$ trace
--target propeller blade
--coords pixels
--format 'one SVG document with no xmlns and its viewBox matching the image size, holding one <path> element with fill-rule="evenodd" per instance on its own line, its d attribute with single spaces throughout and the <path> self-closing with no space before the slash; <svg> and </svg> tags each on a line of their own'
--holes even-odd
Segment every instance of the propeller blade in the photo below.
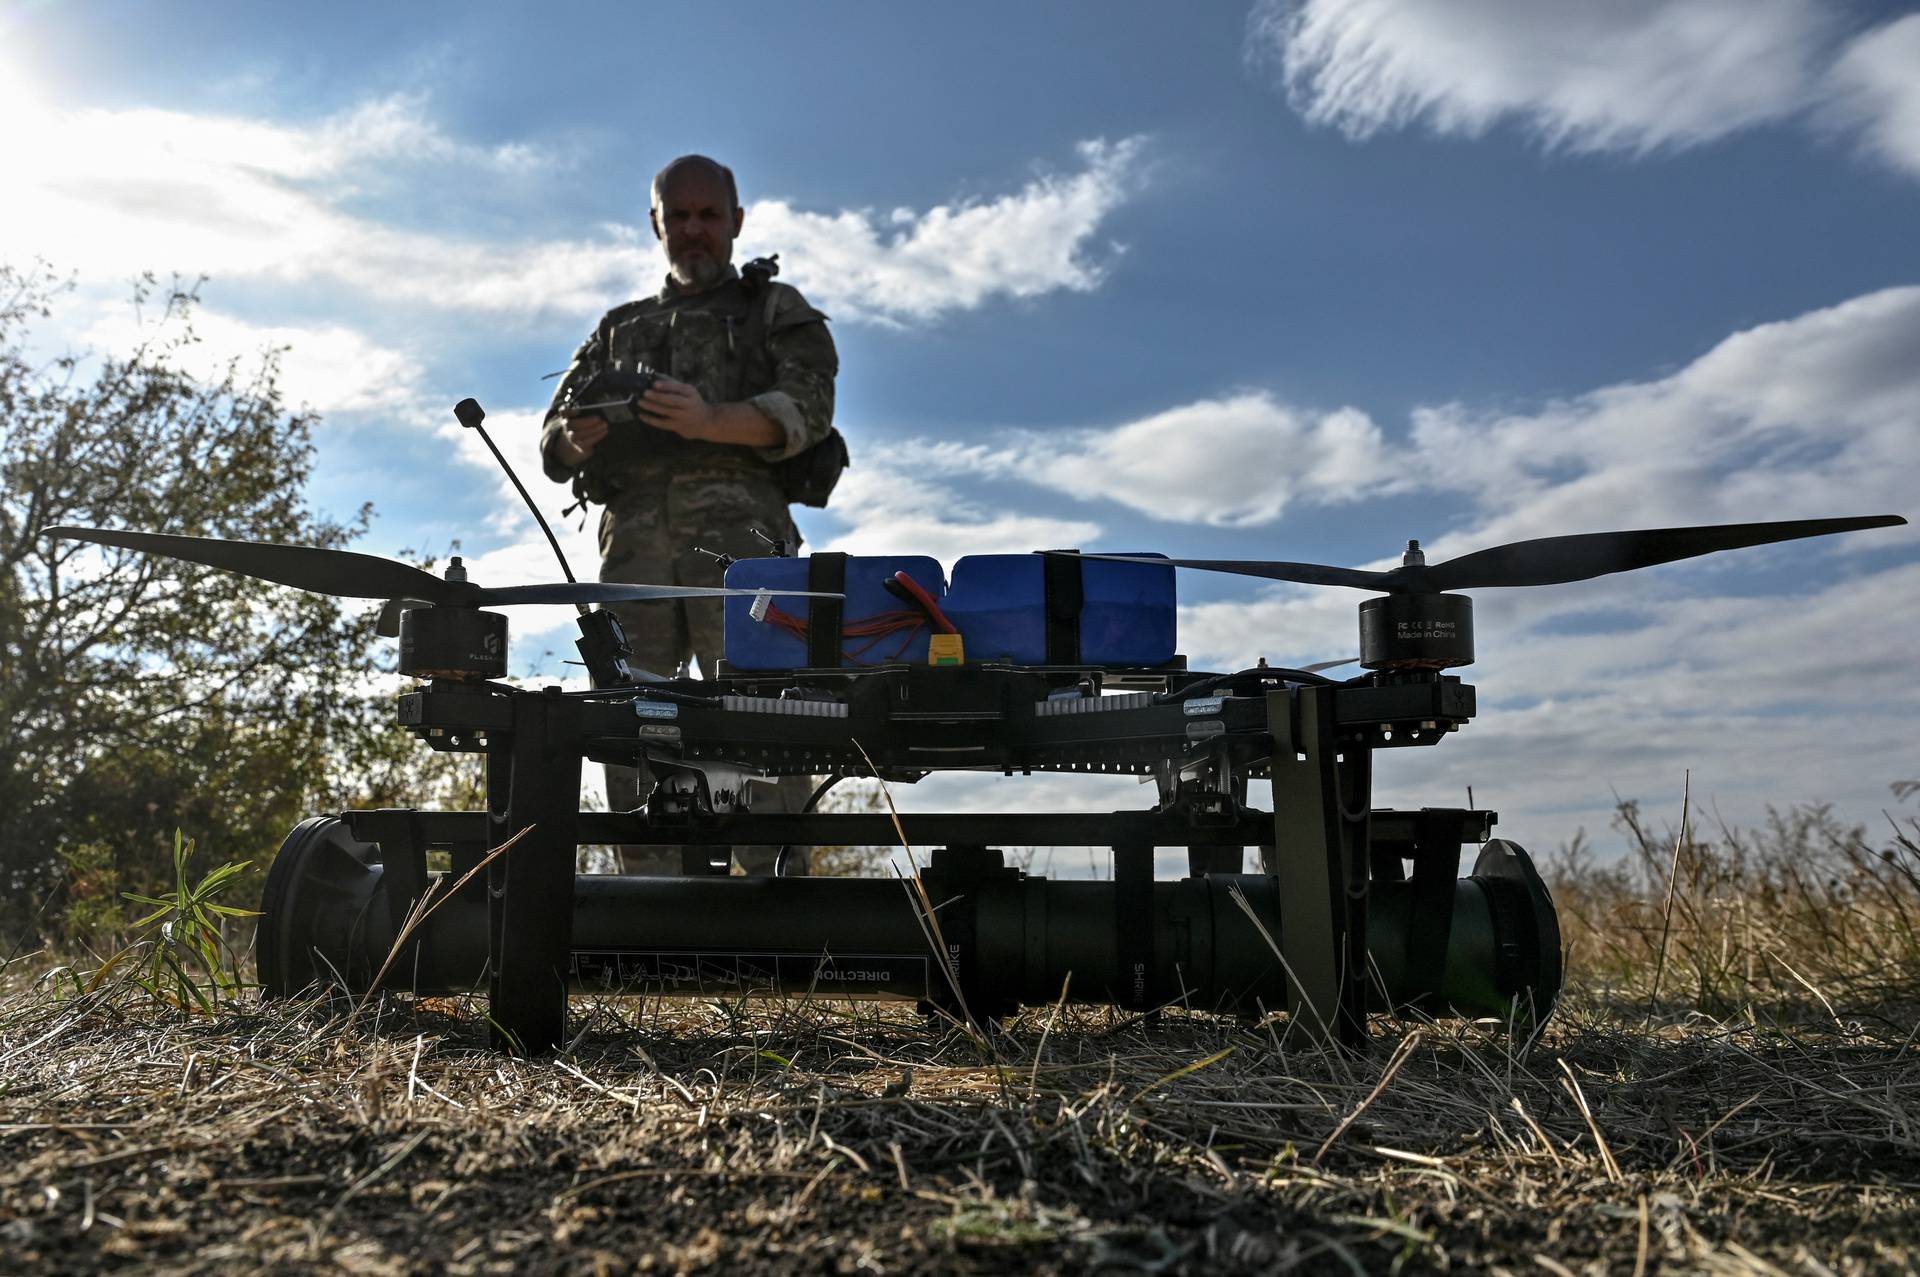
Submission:
<svg viewBox="0 0 1920 1277">
<path fill-rule="evenodd" d="M 401 614 L 411 608 L 422 606 L 418 601 L 405 599 L 390 600 L 382 607 L 376 622 L 375 633 L 382 637 L 398 637 Z"/>
<path fill-rule="evenodd" d="M 1299 667 L 1303 672 L 1316 673 L 1350 664 L 1356 663 L 1362 659 L 1358 656 L 1323 661 Z"/>
<path fill-rule="evenodd" d="M 1344 586 L 1366 589 L 1385 589 L 1390 573 L 1297 562 L 1168 558 L 1094 554 L 1081 554 L 1079 558 L 1211 571 L 1308 584 Z"/>
<path fill-rule="evenodd" d="M 230 571 L 279 584 L 339 597 L 386 599 L 417 599 L 434 603 L 465 602 L 472 587 L 447 581 L 404 563 L 351 551 L 244 541 L 57 525 L 43 530 L 46 535 L 147 552 Z"/>
<path fill-rule="evenodd" d="M 1883 516 L 1787 521 L 1596 533 L 1533 539 L 1473 552 L 1433 566 L 1394 571 L 1385 588 L 1424 592 L 1476 588 L 1543 585 L 1577 581 L 1723 551 L 1796 539 L 1906 524 L 1902 516 Z"/>
<path fill-rule="evenodd" d="M 470 601 L 478 606 L 525 604 L 578 604 L 694 598 L 751 597 L 764 593 L 777 596 L 844 598 L 844 594 L 778 589 L 740 589 L 599 582 L 564 582 L 479 589 Z"/>
<path fill-rule="evenodd" d="M 567 604 L 757 595 L 761 590 L 591 582 L 541 584 L 485 589 L 466 582 L 450 581 L 403 563 L 352 551 L 60 525 L 44 529 L 46 535 L 164 555 L 314 592 L 343 597 L 387 600 L 376 629 L 384 635 L 398 633 L 398 613 L 412 602 L 474 606 L 550 603 Z M 773 595 L 840 598 L 844 595 L 792 590 L 768 590 Z"/>
</svg>

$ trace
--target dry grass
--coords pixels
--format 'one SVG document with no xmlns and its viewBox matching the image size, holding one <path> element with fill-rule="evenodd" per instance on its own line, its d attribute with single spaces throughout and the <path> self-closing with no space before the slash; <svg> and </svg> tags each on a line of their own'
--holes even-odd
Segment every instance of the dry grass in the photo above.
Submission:
<svg viewBox="0 0 1920 1277">
<path fill-rule="evenodd" d="M 1722 1018 L 1755 1015 L 1786 1020 L 1862 1018 L 1912 1027 L 1920 1002 L 1920 822 L 1890 823 L 1881 837 L 1839 822 L 1826 807 L 1804 807 L 1773 815 L 1761 831 L 1718 829 L 1710 839 L 1697 836 L 1694 813 L 1683 815 L 1681 830 L 1652 831 L 1634 804 L 1622 803 L 1616 821 L 1628 839 L 1629 855 L 1604 866 L 1581 844 L 1564 850 L 1544 867 L 1553 886 L 1570 967 L 1584 992 L 1601 1001 L 1625 1005 L 1636 1002 L 1670 1017 L 1695 1011 Z"/>
<path fill-rule="evenodd" d="M 484 1051 L 477 1006 L 376 1003 L 355 1021 L 321 1003 L 188 1017 L 120 987 L 60 998 L 43 959 L 0 971 L 0 1256 L 3 1270 L 534 1272 L 777 1270 L 1853 1273 L 1910 1271 L 1920 1250 L 1920 986 L 1910 923 L 1920 916 L 1913 832 L 1874 848 L 1818 817 L 1762 837 L 1684 843 L 1666 921 L 1671 844 L 1649 833 L 1617 870 L 1570 855 L 1559 882 L 1576 984 L 1551 1030 L 1524 1055 L 1488 1025 L 1378 1023 L 1374 1051 L 1352 1059 L 1290 1043 L 1284 1019 L 1248 1024 L 1170 1012 L 1156 1021 L 1041 1007 L 982 1042 L 907 1009 L 844 1003 L 575 1003 L 576 1041 L 556 1059 L 513 1061 Z"/>
</svg>

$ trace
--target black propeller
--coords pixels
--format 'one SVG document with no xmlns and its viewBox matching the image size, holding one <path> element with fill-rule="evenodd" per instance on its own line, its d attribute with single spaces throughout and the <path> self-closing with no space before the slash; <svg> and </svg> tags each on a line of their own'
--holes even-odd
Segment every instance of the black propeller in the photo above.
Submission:
<svg viewBox="0 0 1920 1277">
<path fill-rule="evenodd" d="M 1434 565 L 1427 565 L 1417 541 L 1409 541 L 1401 566 L 1383 572 L 1284 561 L 1184 559 L 1088 554 L 1084 558 L 1205 570 L 1308 584 L 1348 586 L 1380 594 L 1360 604 L 1361 665 L 1374 671 L 1439 670 L 1470 664 L 1474 658 L 1471 597 L 1450 591 L 1478 588 L 1530 586 L 1572 582 L 1732 549 L 1830 534 L 1906 524 L 1901 516 L 1883 516 L 1787 521 L 1596 533 L 1531 539 L 1474 552 Z"/>
<path fill-rule="evenodd" d="M 473 587 L 436 577 L 411 565 L 352 551 L 60 525 L 45 528 L 43 535 L 148 552 L 197 563 L 319 593 L 352 598 L 411 598 L 433 603 L 461 602 Z"/>
<path fill-rule="evenodd" d="M 421 601 L 427 604 L 478 607 L 524 604 L 577 604 L 756 595 L 764 591 L 722 588 L 600 582 L 573 582 L 485 588 L 466 580 L 441 578 L 406 564 L 353 551 L 71 526 L 53 526 L 43 530 L 46 535 L 159 554 L 336 597 Z M 772 594 L 839 598 L 843 595 L 791 590 L 770 590 Z"/>
<path fill-rule="evenodd" d="M 1424 564 L 1416 543 L 1410 543 L 1405 564 L 1384 572 L 1282 561 L 1156 558 L 1087 554 L 1084 558 L 1190 568 L 1310 584 L 1347 586 L 1390 594 L 1429 594 L 1462 589 L 1545 585 L 1576 581 L 1733 549 L 1823 535 L 1907 524 L 1903 516 L 1872 516 L 1594 533 L 1533 539 L 1477 551 L 1431 566 Z"/>
</svg>

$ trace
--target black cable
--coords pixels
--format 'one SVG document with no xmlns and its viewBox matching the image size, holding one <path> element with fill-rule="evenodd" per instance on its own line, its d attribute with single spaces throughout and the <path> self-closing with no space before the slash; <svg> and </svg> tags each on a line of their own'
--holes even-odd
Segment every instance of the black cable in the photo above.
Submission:
<svg viewBox="0 0 1920 1277">
<path fill-rule="evenodd" d="M 819 801 L 828 791 L 847 777 L 841 773 L 830 776 L 815 789 L 799 813 L 803 815 L 813 810 Z M 785 876 L 785 868 L 792 846 L 784 843 L 776 856 L 774 868 L 774 876 Z"/>
<path fill-rule="evenodd" d="M 557 557 L 564 576 L 569 583 L 576 583 L 577 579 L 571 569 L 558 542 L 547 521 L 516 474 L 507 463 L 503 455 L 482 427 L 475 428 L 501 465 L 533 515 Z"/>
<path fill-rule="evenodd" d="M 466 399 L 456 406 L 455 413 L 462 425 L 473 429 L 478 433 L 509 478 L 536 520 L 557 557 L 566 580 L 570 583 L 577 583 L 576 578 L 547 522 L 528 492 L 481 424 L 484 414 L 474 400 Z M 586 604 L 577 605 L 583 613 L 587 610 Z"/>
<path fill-rule="evenodd" d="M 1252 678 L 1293 683 L 1310 686 L 1336 686 L 1339 682 L 1309 671 L 1279 667 L 1260 666 L 1231 673 L 1215 675 L 1201 679 L 1177 689 L 1154 694 L 1152 704 L 1178 703 L 1210 692 L 1235 680 Z"/>
<path fill-rule="evenodd" d="M 724 703 L 722 696 L 673 691 L 655 684 L 643 684 L 635 686 L 581 689 L 561 692 L 562 697 L 583 699 L 594 698 L 646 700 L 659 700 L 704 707 L 721 707 Z M 490 680 L 478 684 L 492 691 L 506 695 L 536 695 L 532 690 Z"/>
<path fill-rule="evenodd" d="M 721 696 L 679 692 L 649 684 L 647 685 L 575 690 L 561 693 L 567 698 L 600 698 L 617 696 L 635 700 L 661 700 L 675 703 L 707 707 L 721 707 L 724 702 Z"/>
</svg>

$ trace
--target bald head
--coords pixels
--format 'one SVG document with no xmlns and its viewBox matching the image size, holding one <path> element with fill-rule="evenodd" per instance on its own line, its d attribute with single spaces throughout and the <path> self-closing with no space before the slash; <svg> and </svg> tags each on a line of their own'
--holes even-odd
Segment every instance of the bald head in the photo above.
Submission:
<svg viewBox="0 0 1920 1277">
<path fill-rule="evenodd" d="M 730 168 L 706 156 L 689 153 L 672 160 L 655 175 L 651 189 L 651 207 L 656 213 L 661 207 L 664 194 L 675 179 L 683 175 L 696 175 L 717 182 L 724 187 L 730 209 L 739 207 L 736 181 Z"/>
<path fill-rule="evenodd" d="M 673 282 L 682 290 L 703 291 L 715 286 L 727 277 L 734 241 L 742 229 L 744 214 L 739 205 L 732 171 L 705 156 L 689 155 L 672 161 L 653 179 L 651 225 L 667 250 Z"/>
</svg>

